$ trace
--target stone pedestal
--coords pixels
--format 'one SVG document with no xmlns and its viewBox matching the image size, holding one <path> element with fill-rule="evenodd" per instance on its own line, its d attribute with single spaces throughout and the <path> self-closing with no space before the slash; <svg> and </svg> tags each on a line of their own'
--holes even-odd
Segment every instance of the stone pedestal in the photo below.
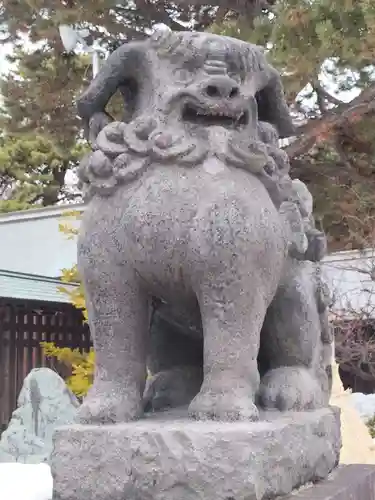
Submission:
<svg viewBox="0 0 375 500">
<path fill-rule="evenodd" d="M 315 485 L 310 485 L 303 488 L 299 491 L 282 500 L 375 500 L 375 467 L 371 465 L 360 465 L 356 464 L 352 465 L 342 466 L 337 469 L 325 480 Z"/>
<path fill-rule="evenodd" d="M 269 413 L 261 415 L 262 421 L 254 423 L 195 422 L 178 416 L 172 412 L 154 415 L 137 422 L 110 426 L 87 426 L 75 425 L 58 429 L 54 437 L 54 452 L 52 456 L 52 471 L 54 478 L 54 500 L 258 500 L 289 494 L 293 489 L 309 482 L 325 479 L 338 463 L 341 443 L 339 411 L 333 407 L 302 413 Z"/>
</svg>

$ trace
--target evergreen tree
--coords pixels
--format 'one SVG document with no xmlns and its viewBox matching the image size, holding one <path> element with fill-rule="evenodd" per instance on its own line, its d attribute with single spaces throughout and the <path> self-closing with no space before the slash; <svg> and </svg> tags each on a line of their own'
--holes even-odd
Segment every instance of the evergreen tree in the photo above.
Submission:
<svg viewBox="0 0 375 500">
<path fill-rule="evenodd" d="M 86 57 L 64 54 L 57 27 L 62 23 L 89 28 L 92 37 L 111 50 L 127 39 L 141 37 L 156 23 L 162 22 L 174 29 L 182 29 L 185 24 L 200 30 L 208 29 L 265 45 L 268 49 L 268 56 L 283 75 L 288 101 L 299 125 L 297 139 L 286 148 L 291 157 L 292 173 L 308 183 L 316 199 L 316 211 L 329 235 L 332 250 L 371 245 L 375 227 L 374 220 L 373 173 L 375 133 L 373 129 L 375 86 L 372 65 L 375 48 L 375 4 L 370 0 L 208 0 L 177 0 L 173 2 L 149 0 L 119 1 L 27 0 L 23 3 L 4 0 L 0 12 L 0 25 L 5 26 L 4 38 L 18 46 L 14 72 L 2 80 L 1 91 L 4 97 L 0 154 L 2 158 L 0 192 L 9 192 L 9 184 L 13 187 L 11 199 L 0 204 L 5 209 L 23 207 L 30 203 L 52 204 L 64 196 L 64 173 L 75 167 L 82 151 L 76 145 L 81 133 L 80 124 L 75 114 L 74 99 L 91 77 L 90 60 Z M 33 162 L 36 147 L 44 151 L 41 166 Z M 37 44 L 36 49 L 25 50 L 24 36 Z"/>
<path fill-rule="evenodd" d="M 36 203 L 53 204 L 66 195 L 64 188 L 65 173 L 75 168 L 85 147 L 79 140 L 81 136 L 80 124 L 75 113 L 74 100 L 91 77 L 90 60 L 86 57 L 65 54 L 57 31 L 60 23 L 74 24 L 78 28 L 89 28 L 91 37 L 111 50 L 124 41 L 144 36 L 154 23 L 164 23 L 177 31 L 186 25 L 197 30 L 210 30 L 267 46 L 269 60 L 282 72 L 287 98 L 298 125 L 297 138 L 285 148 L 290 155 L 293 175 L 299 177 L 308 184 L 315 197 L 317 214 L 327 232 L 332 250 L 373 246 L 375 241 L 375 145 L 375 88 L 373 63 L 375 52 L 375 2 L 371 0 L 215 0 L 173 0 L 117 0 L 26 0 L 22 2 L 3 0 L 0 9 L 0 26 L 5 26 L 4 39 L 15 44 L 14 71 L 3 79 L 0 91 L 4 97 L 0 129 L 0 195 L 10 199 L 0 202 L 0 210 L 22 209 Z M 92 354 L 79 360 L 74 359 L 77 368 L 70 382 L 78 394 L 84 394 L 91 380 L 93 359 Z M 77 307 L 85 309 L 81 287 L 69 297 Z M 77 269 L 62 271 L 65 282 L 78 281 Z M 26 50 L 25 37 L 37 45 Z M 358 344 L 362 353 L 364 343 L 370 345 L 366 338 Z M 51 350 L 50 355 L 69 355 Z M 349 333 L 350 347 L 352 353 L 353 336 Z M 361 338 L 356 330 L 355 339 Z"/>
<path fill-rule="evenodd" d="M 60 199 L 66 198 L 70 194 L 65 192 L 65 174 L 76 167 L 85 147 L 83 141 L 77 142 L 81 133 L 80 123 L 76 114 L 74 101 L 76 95 L 88 81 L 86 76 L 88 64 L 87 58 L 77 57 L 63 57 L 47 46 L 33 51 L 18 49 L 12 57 L 14 68 L 0 83 L 0 90 L 2 97 L 2 111 L 0 126 L 2 131 L 0 146 L 0 172 L 7 183 L 8 199 L 0 201 L 0 211 L 23 209 L 36 203 L 46 206 L 54 204 Z"/>
<path fill-rule="evenodd" d="M 186 23 L 200 30 L 208 28 L 215 16 L 227 15 L 230 4 L 237 14 L 245 12 L 249 18 L 262 10 L 268 2 L 264 0 L 219 1 L 208 6 L 197 0 L 191 3 L 184 1 L 175 2 L 144 0 L 114 2 L 110 0 L 85 0 L 78 2 L 71 0 L 26 0 L 22 2 L 4 0 L 0 9 L 0 26 L 4 27 L 2 40 L 13 44 L 16 50 L 10 59 L 14 69 L 0 81 L 0 93 L 3 97 L 2 114 L 0 121 L 1 138 L 0 147 L 0 211 L 24 209 L 34 204 L 51 205 L 60 200 L 72 198 L 72 194 L 64 188 L 66 172 L 74 171 L 84 150 L 83 144 L 78 143 L 81 136 L 80 124 L 75 111 L 75 98 L 88 83 L 92 76 L 90 58 L 65 53 L 61 42 L 58 28 L 61 23 L 74 24 L 76 28 L 86 28 L 90 31 L 89 41 L 98 40 L 102 46 L 112 50 L 126 40 L 142 37 L 156 23 L 164 23 L 174 29 L 183 29 Z M 118 104 L 116 96 L 112 103 L 116 111 Z"/>
<path fill-rule="evenodd" d="M 299 125 L 296 140 L 286 147 L 291 159 L 293 175 L 298 176 L 308 184 L 314 195 L 317 213 L 328 233 L 331 250 L 372 246 L 375 242 L 375 178 L 374 174 L 375 140 L 374 118 L 375 78 L 373 63 L 375 52 L 375 3 L 371 0 L 280 0 L 275 3 L 271 16 L 258 17 L 251 29 L 241 20 L 224 19 L 223 25 L 212 27 L 216 31 L 260 44 L 268 47 L 268 56 L 282 74 L 289 103 Z"/>
<path fill-rule="evenodd" d="M 75 195 L 66 190 L 64 181 L 66 172 L 70 169 L 74 169 L 82 155 L 85 148 L 84 144 L 75 144 L 65 151 L 60 143 L 43 135 L 34 135 L 30 133 L 19 136 L 6 135 L 0 139 L 0 212 L 4 212 L 27 209 L 36 204 L 44 206 L 52 205 L 61 200 L 69 201 Z"/>
</svg>

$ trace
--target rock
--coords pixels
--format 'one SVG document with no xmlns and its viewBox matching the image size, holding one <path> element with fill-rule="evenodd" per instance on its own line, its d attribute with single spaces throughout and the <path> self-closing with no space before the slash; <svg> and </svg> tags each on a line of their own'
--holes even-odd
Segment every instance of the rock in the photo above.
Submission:
<svg viewBox="0 0 375 500">
<path fill-rule="evenodd" d="M 56 427 L 67 424 L 72 423 L 79 403 L 60 376 L 48 368 L 39 368 L 31 371 L 24 381 L 18 400 L 18 407 L 13 413 L 9 426 L 1 435 L 0 446 L 0 462 L 18 462 L 32 464 L 48 461 L 52 450 L 52 435 Z"/>
<path fill-rule="evenodd" d="M 73 425 L 58 429 L 54 437 L 55 446 L 51 464 L 54 481 L 54 500 L 63 500 L 213 500 L 259 500 L 287 494 L 300 485 L 325 478 L 338 463 L 340 447 L 340 426 L 339 411 L 331 407 L 310 412 L 288 413 L 270 412 L 262 415 L 262 422 L 231 422 L 193 421 L 177 416 L 174 412 L 158 413 L 137 422 L 112 425 Z"/>
</svg>

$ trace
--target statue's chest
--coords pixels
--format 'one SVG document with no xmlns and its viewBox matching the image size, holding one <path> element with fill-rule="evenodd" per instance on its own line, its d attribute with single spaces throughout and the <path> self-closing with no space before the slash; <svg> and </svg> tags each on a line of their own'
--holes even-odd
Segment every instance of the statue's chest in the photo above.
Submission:
<svg viewBox="0 0 375 500">
<path fill-rule="evenodd" d="M 129 199 L 125 216 L 127 229 L 136 234 L 159 240 L 166 238 L 170 240 L 176 237 L 182 238 L 191 226 L 196 215 L 198 207 L 202 198 L 202 182 L 199 182 L 200 175 L 185 175 L 176 169 L 170 169 L 166 172 L 161 169 L 144 176 Z"/>
<path fill-rule="evenodd" d="M 254 177 L 239 169 L 208 172 L 203 166 L 188 168 L 170 165 L 164 167 L 159 165 L 144 173 L 140 179 L 116 193 L 117 217 L 118 238 L 124 237 L 124 244 L 136 254 L 140 254 L 146 249 L 150 255 L 162 255 L 166 259 L 171 258 L 171 252 L 176 253 L 185 252 L 193 247 L 197 232 L 201 233 L 208 224 L 224 224 L 234 209 L 238 208 L 240 213 L 250 215 L 257 203 L 257 198 L 265 189 Z"/>
<path fill-rule="evenodd" d="M 129 202 L 129 210 L 140 215 L 146 212 L 151 216 L 159 217 L 162 213 L 167 219 L 171 218 L 181 223 L 191 220 L 192 215 L 196 213 L 200 205 L 215 201 L 216 196 L 222 197 L 223 192 L 227 191 L 230 196 L 236 196 L 236 193 L 240 194 L 244 186 L 248 184 L 248 174 L 242 171 L 228 169 L 222 162 L 215 158 L 210 158 L 202 164 L 192 167 L 187 167 L 175 165 L 169 165 L 165 166 L 159 165 L 150 168 L 143 175 L 136 187 L 132 190 Z"/>
</svg>

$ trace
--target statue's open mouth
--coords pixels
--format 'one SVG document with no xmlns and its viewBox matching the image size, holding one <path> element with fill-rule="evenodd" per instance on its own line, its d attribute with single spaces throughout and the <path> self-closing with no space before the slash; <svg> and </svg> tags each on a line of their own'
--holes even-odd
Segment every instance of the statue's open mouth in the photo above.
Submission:
<svg viewBox="0 0 375 500">
<path fill-rule="evenodd" d="M 249 115 L 247 111 L 233 112 L 225 111 L 219 107 L 215 108 L 209 107 L 204 107 L 191 103 L 185 103 L 182 110 L 182 120 L 185 122 L 197 125 L 210 126 L 221 126 L 227 128 L 236 129 L 244 127 L 249 123 Z"/>
</svg>

